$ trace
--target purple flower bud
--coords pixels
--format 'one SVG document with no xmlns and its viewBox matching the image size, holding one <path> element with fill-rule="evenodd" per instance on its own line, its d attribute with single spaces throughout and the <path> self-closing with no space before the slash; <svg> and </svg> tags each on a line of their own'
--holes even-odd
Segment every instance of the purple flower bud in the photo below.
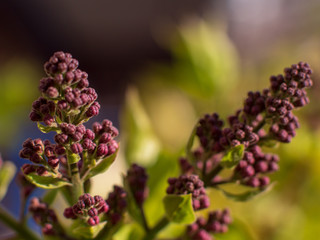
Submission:
<svg viewBox="0 0 320 240">
<path fill-rule="evenodd" d="M 65 147 L 61 145 L 56 145 L 54 150 L 57 155 L 64 155 L 66 151 Z"/>
<path fill-rule="evenodd" d="M 93 130 L 96 135 L 98 135 L 102 129 L 103 128 L 101 124 L 97 122 L 95 122 L 92 127 L 93 127 Z"/>
<path fill-rule="evenodd" d="M 114 154 L 117 150 L 119 146 L 118 144 L 115 140 L 111 140 L 109 143 L 108 148 L 108 155 L 110 155 Z"/>
<path fill-rule="evenodd" d="M 59 134 L 55 135 L 54 139 L 55 141 L 56 142 L 61 145 L 63 145 L 67 143 L 68 141 L 68 135 L 61 133 L 63 134 Z"/>
<path fill-rule="evenodd" d="M 42 120 L 42 116 L 34 111 L 32 111 L 29 116 L 30 120 L 33 121 L 37 122 Z"/>
<path fill-rule="evenodd" d="M 258 172 L 263 172 L 261 173 L 268 171 L 268 163 L 265 161 L 261 161 L 257 162 L 255 166 L 255 170 Z"/>
<path fill-rule="evenodd" d="M 94 102 L 87 111 L 86 114 L 87 117 L 91 117 L 95 116 L 99 114 L 100 106 L 101 105 L 97 102 Z"/>
<path fill-rule="evenodd" d="M 55 235 L 55 231 L 52 225 L 52 224 L 46 223 L 43 227 L 42 229 L 42 233 L 45 235 Z"/>
<path fill-rule="evenodd" d="M 30 157 L 30 161 L 34 163 L 38 163 L 37 164 L 42 162 L 43 160 L 41 156 L 40 156 L 36 153 L 32 154 L 32 156 Z"/>
<path fill-rule="evenodd" d="M 88 129 L 86 129 L 86 131 L 84 135 L 84 138 L 87 138 L 91 140 L 94 140 L 95 136 L 95 134 L 92 130 Z"/>
<path fill-rule="evenodd" d="M 52 169 L 56 169 L 59 165 L 59 158 L 53 156 L 53 157 L 48 158 L 48 164 Z"/>
<path fill-rule="evenodd" d="M 83 149 L 80 143 L 73 143 L 71 146 L 71 150 L 72 152 L 77 154 L 82 153 Z"/>
<path fill-rule="evenodd" d="M 260 186 L 260 182 L 258 178 L 254 177 L 250 178 L 246 183 L 248 186 L 255 187 L 259 187 Z"/>
<path fill-rule="evenodd" d="M 58 97 L 59 96 L 59 92 L 58 89 L 52 86 L 50 86 L 46 91 L 46 95 L 50 98 L 54 99 Z"/>
<path fill-rule="evenodd" d="M 99 224 L 99 217 L 98 216 L 94 216 L 94 217 L 89 218 L 87 222 L 89 225 L 94 226 L 98 224 Z"/>
<path fill-rule="evenodd" d="M 45 167 L 41 166 L 39 166 L 36 170 L 36 171 L 39 176 L 43 176 L 47 174 L 48 172 Z"/>
<path fill-rule="evenodd" d="M 212 239 L 208 232 L 203 229 L 201 229 L 191 238 L 194 240 L 212 240 Z"/>
<path fill-rule="evenodd" d="M 58 107 L 58 109 L 63 110 L 69 110 L 70 106 L 65 100 L 60 100 L 57 105 Z"/>
<path fill-rule="evenodd" d="M 265 186 L 269 185 L 270 181 L 269 177 L 265 176 L 263 178 L 262 176 L 259 180 L 260 182 L 260 186 L 262 187 L 266 187 Z"/>
<path fill-rule="evenodd" d="M 88 215 L 91 217 L 98 216 L 98 210 L 96 208 L 92 208 L 88 210 Z"/>
<path fill-rule="evenodd" d="M 99 139 L 99 143 L 108 143 L 112 138 L 111 134 L 104 132 L 106 133 L 103 133 Z"/>
<path fill-rule="evenodd" d="M 29 164 L 25 164 L 22 166 L 22 170 L 25 175 L 27 175 L 36 171 L 36 169 L 34 165 Z"/>
<path fill-rule="evenodd" d="M 67 207 L 69 208 L 65 208 L 64 213 L 63 212 L 64 217 L 68 218 L 69 219 L 77 219 L 77 217 L 74 213 L 72 207 Z"/>
<path fill-rule="evenodd" d="M 96 155 L 98 156 L 96 157 L 101 157 L 107 155 L 108 153 L 108 146 L 105 144 L 99 144 L 97 150 Z"/>
</svg>

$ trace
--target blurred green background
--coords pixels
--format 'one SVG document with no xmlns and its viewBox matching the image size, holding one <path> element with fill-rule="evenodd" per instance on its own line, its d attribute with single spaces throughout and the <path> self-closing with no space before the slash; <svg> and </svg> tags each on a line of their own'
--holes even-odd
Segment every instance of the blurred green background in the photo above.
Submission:
<svg viewBox="0 0 320 240">
<path fill-rule="evenodd" d="M 319 1 L 309 0 L 305 2 L 284 0 L 258 1 L 241 0 L 209 1 L 143 1 L 136 5 L 123 0 L 118 3 L 91 1 L 89 6 L 84 0 L 73 4 L 57 0 L 55 4 L 39 1 L 5 1 L 0 11 L 1 20 L 0 31 L 0 151 L 4 159 L 11 159 L 20 165 L 24 162 L 17 156 L 23 140 L 28 137 L 44 137 L 28 119 L 32 101 L 38 97 L 38 80 L 44 75 L 42 65 L 54 51 L 61 50 L 70 52 L 79 60 L 81 69 L 88 72 L 91 86 L 96 87 L 102 107 L 100 119 L 109 118 L 120 128 L 121 153 L 117 163 L 105 174 L 96 178 L 92 190 L 105 196 L 113 183 L 120 181 L 120 175 L 129 163 L 136 162 L 148 167 L 150 196 L 146 203 L 146 214 L 151 224 L 155 223 L 163 210 L 160 205 L 166 186 L 166 177 L 178 175 L 177 159 L 182 154 L 189 135 L 198 118 L 205 113 L 217 112 L 224 118 L 240 108 L 248 90 L 261 90 L 269 85 L 269 76 L 282 73 L 283 68 L 299 61 L 307 61 L 313 69 L 314 87 L 309 90 L 310 104 L 296 114 L 300 117 L 301 126 L 292 142 L 271 150 L 280 155 L 280 171 L 271 176 L 276 185 L 271 191 L 245 203 L 234 202 L 227 199 L 219 192 L 209 191 L 212 203 L 210 209 L 230 207 L 234 221 L 226 235 L 217 235 L 215 239 L 236 240 L 240 239 L 251 240 L 318 240 L 320 233 L 320 133 L 319 126 L 320 111 L 319 102 L 320 60 Z M 14 201 L 18 194 L 10 191 L 2 203 L 14 212 Z M 119 234 L 118 239 L 131 234 L 132 239 L 140 230 L 125 229 Z M 162 233 L 163 237 L 179 232 L 177 226 L 171 226 Z M 109 186 L 102 188 L 98 181 L 108 179 Z M 61 16 L 68 16 L 68 20 L 62 21 Z"/>
</svg>

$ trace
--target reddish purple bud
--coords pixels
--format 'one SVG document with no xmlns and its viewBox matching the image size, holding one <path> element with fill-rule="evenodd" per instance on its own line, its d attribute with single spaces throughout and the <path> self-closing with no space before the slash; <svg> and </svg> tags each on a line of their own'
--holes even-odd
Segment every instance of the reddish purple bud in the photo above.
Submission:
<svg viewBox="0 0 320 240">
<path fill-rule="evenodd" d="M 265 176 L 263 178 L 262 176 L 259 180 L 260 182 L 260 186 L 262 187 L 266 187 L 265 186 L 269 185 L 270 181 L 269 177 Z"/>
<path fill-rule="evenodd" d="M 48 172 L 45 167 L 41 166 L 39 166 L 36 170 L 36 171 L 39 176 L 43 176 L 47 174 Z"/>
<path fill-rule="evenodd" d="M 87 222 L 89 225 L 94 226 L 98 224 L 99 224 L 99 217 L 98 216 L 94 216 L 94 217 L 89 218 Z"/>
<path fill-rule="evenodd" d="M 25 164 L 22 166 L 22 170 L 25 175 L 27 175 L 36 171 L 36 169 L 34 165 L 29 164 Z"/>
<path fill-rule="evenodd" d="M 52 86 L 51 86 L 46 90 L 46 94 L 49 98 L 53 98 L 53 99 L 58 97 L 59 96 L 59 92 L 58 89 Z"/>
<path fill-rule="evenodd" d="M 88 215 L 91 217 L 98 216 L 98 210 L 95 208 L 90 208 L 88 211 Z"/>
<path fill-rule="evenodd" d="M 77 219 L 77 217 L 74 213 L 72 207 L 69 207 L 65 209 L 63 214 L 64 216 L 65 217 L 69 219 Z"/>
<path fill-rule="evenodd" d="M 96 135 L 99 134 L 102 129 L 102 125 L 100 123 L 96 122 L 92 124 L 94 125 L 92 126 L 93 130 Z"/>
<path fill-rule="evenodd" d="M 99 143 L 108 143 L 112 138 L 111 134 L 105 132 L 105 133 L 102 134 L 99 140 Z"/>
<path fill-rule="evenodd" d="M 42 162 L 43 160 L 41 156 L 39 154 L 35 153 L 30 157 L 30 161 L 34 163 L 38 163 L 37 164 Z"/>
<path fill-rule="evenodd" d="M 64 155 L 66 151 L 65 147 L 61 145 L 56 145 L 54 150 L 57 155 Z"/>
<path fill-rule="evenodd" d="M 71 145 L 71 150 L 72 152 L 77 154 L 82 153 L 83 149 L 80 143 L 75 143 Z"/>
<path fill-rule="evenodd" d="M 95 134 L 92 130 L 88 129 L 86 129 L 86 131 L 84 135 L 84 138 L 87 138 L 91 140 L 94 140 L 95 136 Z"/>
<path fill-rule="evenodd" d="M 87 111 L 86 114 L 87 117 L 91 117 L 95 116 L 99 114 L 100 106 L 101 105 L 97 102 L 94 102 Z"/>
<path fill-rule="evenodd" d="M 42 229 L 42 233 L 45 235 L 55 235 L 55 231 L 52 225 L 52 224 L 46 223 L 43 227 Z"/>
<path fill-rule="evenodd" d="M 29 116 L 30 120 L 35 122 L 42 121 L 42 116 L 34 111 L 32 111 Z"/>
<path fill-rule="evenodd" d="M 68 135 L 61 133 L 63 134 L 59 134 L 55 135 L 54 140 L 59 144 L 63 145 L 67 143 L 68 141 Z"/>
<path fill-rule="evenodd" d="M 98 156 L 96 157 L 101 157 L 107 155 L 108 153 L 108 146 L 105 144 L 99 144 L 97 150 L 96 155 Z"/>
<path fill-rule="evenodd" d="M 255 187 L 259 187 L 260 186 L 260 182 L 258 178 L 254 177 L 250 178 L 246 183 L 248 186 Z"/>
<path fill-rule="evenodd" d="M 54 156 L 49 158 L 48 159 L 48 164 L 51 168 L 56 169 L 59 165 L 59 158 L 58 158 Z"/>
</svg>

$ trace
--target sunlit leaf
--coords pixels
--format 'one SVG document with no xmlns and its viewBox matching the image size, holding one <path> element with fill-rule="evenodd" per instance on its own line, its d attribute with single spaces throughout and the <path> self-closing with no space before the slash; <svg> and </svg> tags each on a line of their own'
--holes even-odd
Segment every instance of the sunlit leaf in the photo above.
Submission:
<svg viewBox="0 0 320 240">
<path fill-rule="evenodd" d="M 68 185 L 72 185 L 67 181 L 56 177 L 50 176 L 40 176 L 34 173 L 29 173 L 31 174 L 25 174 L 26 179 L 38 187 L 46 189 L 53 189 L 62 187 Z"/>
<path fill-rule="evenodd" d="M 92 177 L 97 175 L 100 174 L 104 173 L 111 165 L 114 162 L 118 152 L 119 148 L 118 148 L 115 153 L 107 157 L 100 160 L 99 161 L 90 171 L 88 175 L 85 178 L 85 180 L 87 180 Z"/>
<path fill-rule="evenodd" d="M 80 222 L 75 222 L 74 226 L 72 226 L 72 231 L 73 235 L 79 238 L 92 239 L 96 237 L 103 228 L 106 225 L 107 221 L 105 221 L 93 226 L 91 226 L 86 223 Z"/>
<path fill-rule="evenodd" d="M 190 224 L 195 221 L 195 216 L 194 211 L 192 205 L 192 196 L 191 194 L 185 195 L 171 195 L 171 194 L 166 196 L 163 200 L 164 206 L 168 219 L 173 222 L 183 224 Z"/>
<path fill-rule="evenodd" d="M 39 122 L 37 122 L 37 125 L 40 131 L 44 133 L 48 133 L 54 131 L 58 131 L 59 133 L 60 129 L 58 127 L 54 127 L 46 126 L 43 125 Z"/>
<path fill-rule="evenodd" d="M 7 191 L 8 187 L 14 176 L 16 171 L 16 167 L 15 166 L 12 162 L 8 161 L 4 161 L 0 169 L 0 202 L 5 195 Z"/>
<path fill-rule="evenodd" d="M 136 163 L 145 165 L 153 163 L 156 159 L 157 155 L 159 151 L 159 141 L 154 133 L 151 125 L 150 120 L 141 101 L 138 91 L 134 88 L 129 88 L 126 94 L 126 98 L 125 107 L 123 114 L 121 118 L 122 129 L 124 129 L 123 133 L 124 144 L 125 148 L 124 149 L 126 160 L 130 163 Z"/>
<path fill-rule="evenodd" d="M 235 201 L 239 201 L 241 202 L 250 200 L 258 195 L 266 192 L 271 190 L 273 188 L 274 184 L 270 184 L 270 185 L 264 188 L 260 188 L 252 190 L 249 190 L 245 192 L 241 193 L 231 193 L 221 188 L 216 188 L 218 189 L 228 198 Z"/>
<path fill-rule="evenodd" d="M 68 162 L 69 164 L 73 164 L 79 162 L 81 158 L 79 154 L 73 153 L 69 153 L 67 157 L 68 158 Z"/>
<path fill-rule="evenodd" d="M 220 164 L 224 167 L 230 168 L 238 164 L 241 159 L 243 158 L 244 150 L 244 145 L 239 145 L 230 149 L 223 157 Z"/>
</svg>

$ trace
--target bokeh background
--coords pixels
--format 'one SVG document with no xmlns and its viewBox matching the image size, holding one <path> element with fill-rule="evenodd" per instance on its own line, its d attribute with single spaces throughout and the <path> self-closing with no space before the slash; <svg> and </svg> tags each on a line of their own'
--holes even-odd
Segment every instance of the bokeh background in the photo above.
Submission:
<svg viewBox="0 0 320 240">
<path fill-rule="evenodd" d="M 158 192 L 154 192 L 146 204 L 148 218 L 156 220 L 153 200 L 159 197 L 166 186 L 165 177 L 177 174 L 176 160 L 181 153 L 193 126 L 204 113 L 218 112 L 224 117 L 235 112 L 240 106 L 248 90 L 260 90 L 269 85 L 269 76 L 282 73 L 283 68 L 299 61 L 307 61 L 313 69 L 314 87 L 310 90 L 311 104 L 297 113 L 301 122 L 301 127 L 292 143 L 272 150 L 281 155 L 280 172 L 272 176 L 276 184 L 273 190 L 246 203 L 232 202 L 216 192 L 211 191 L 212 209 L 229 206 L 233 214 L 234 222 L 227 234 L 216 239 L 281 240 L 291 239 L 300 240 L 318 240 L 320 233 L 320 109 L 319 105 L 320 57 L 320 2 L 316 0 L 270 0 L 266 1 L 242 0 L 167 0 L 71 1 L 12 0 L 1 1 L 0 10 L 0 149 L 3 159 L 14 161 L 18 167 L 25 163 L 18 155 L 22 142 L 27 138 L 45 137 L 28 118 L 32 103 L 39 95 L 37 88 L 40 78 L 44 76 L 43 64 L 55 51 L 62 50 L 70 53 L 79 60 L 81 69 L 89 74 L 90 85 L 98 90 L 101 114 L 94 121 L 110 118 L 120 130 L 122 152 L 118 162 L 106 174 L 97 178 L 92 190 L 105 196 L 113 183 L 121 181 L 119 173 L 124 171 L 126 164 L 134 161 L 148 167 L 151 174 L 150 186 L 157 186 Z M 1 204 L 18 217 L 19 194 L 14 181 Z M 2 236 L 11 234 L 0 225 Z M 101 180 L 108 183 L 109 187 L 98 185 Z M 154 174 L 159 167 L 164 170 L 160 174 Z M 165 166 L 172 166 L 166 171 Z"/>
</svg>

